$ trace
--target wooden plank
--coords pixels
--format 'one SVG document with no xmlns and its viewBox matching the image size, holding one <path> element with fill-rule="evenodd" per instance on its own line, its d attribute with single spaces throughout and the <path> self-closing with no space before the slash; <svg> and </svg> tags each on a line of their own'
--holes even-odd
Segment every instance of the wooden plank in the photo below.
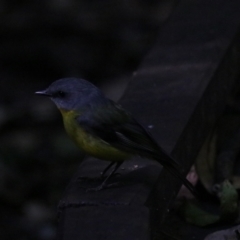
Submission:
<svg viewBox="0 0 240 240">
<path fill-rule="evenodd" d="M 236 0 L 227 1 L 217 0 L 186 1 L 181 2 L 172 17 L 162 29 L 156 44 L 133 77 L 121 101 L 122 105 L 131 111 L 142 124 L 146 126 L 164 149 L 173 154 L 183 167 L 183 173 L 186 174 L 194 160 L 201 145 L 208 132 L 224 109 L 228 98 L 231 93 L 239 73 L 238 67 L 240 55 L 239 48 L 240 37 L 238 31 L 240 2 Z M 171 236 L 178 238 L 169 228 L 164 221 L 170 207 L 180 187 L 181 183 L 170 175 L 156 163 L 150 160 L 136 158 L 124 165 L 120 171 L 121 175 L 113 178 L 112 182 L 120 182 L 118 186 L 98 192 L 85 192 L 86 188 L 99 184 L 100 180 L 79 180 L 78 176 L 96 177 L 106 164 L 94 159 L 89 159 L 82 164 L 69 186 L 59 205 L 60 226 L 57 239 L 95 239 L 118 240 L 137 239 L 141 240 L 156 239 L 171 239 Z"/>
</svg>

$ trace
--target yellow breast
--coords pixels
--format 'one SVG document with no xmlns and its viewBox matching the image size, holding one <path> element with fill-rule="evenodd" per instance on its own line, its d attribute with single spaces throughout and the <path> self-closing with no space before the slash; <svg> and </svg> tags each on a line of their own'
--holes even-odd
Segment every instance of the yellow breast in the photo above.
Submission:
<svg viewBox="0 0 240 240">
<path fill-rule="evenodd" d="M 110 161 L 123 161 L 130 157 L 130 154 L 127 153 L 119 150 L 113 147 L 106 142 L 97 137 L 93 136 L 82 129 L 81 127 L 77 122 L 75 118 L 75 117 L 80 114 L 77 114 L 73 111 L 66 111 L 61 109 L 60 112 L 62 113 L 64 125 L 66 131 L 71 138 L 81 150 L 90 155 L 97 158 Z"/>
</svg>

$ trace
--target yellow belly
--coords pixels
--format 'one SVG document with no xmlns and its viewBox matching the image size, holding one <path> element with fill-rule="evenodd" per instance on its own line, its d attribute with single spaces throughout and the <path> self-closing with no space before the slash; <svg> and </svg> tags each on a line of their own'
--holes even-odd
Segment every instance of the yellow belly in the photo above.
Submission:
<svg viewBox="0 0 240 240">
<path fill-rule="evenodd" d="M 70 111 L 66 112 L 67 111 L 60 110 L 62 114 L 63 118 L 63 120 L 66 131 L 71 138 L 81 150 L 88 154 L 92 156 L 103 160 L 112 161 L 123 161 L 130 157 L 130 154 L 119 150 L 113 147 L 104 141 L 89 134 L 82 129 L 80 128 L 75 119 L 76 114 L 74 112 Z"/>
</svg>

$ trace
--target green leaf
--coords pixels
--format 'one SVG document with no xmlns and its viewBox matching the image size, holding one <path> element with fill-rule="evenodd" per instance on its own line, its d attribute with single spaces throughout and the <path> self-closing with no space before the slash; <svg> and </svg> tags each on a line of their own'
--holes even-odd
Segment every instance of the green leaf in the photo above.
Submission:
<svg viewBox="0 0 240 240">
<path fill-rule="evenodd" d="M 239 213 L 238 206 L 238 194 L 236 190 L 231 183 L 227 180 L 225 180 L 222 184 L 222 190 L 219 195 L 220 195 L 220 206 L 221 210 L 220 217 L 221 221 L 227 221 L 227 222 L 235 220 L 238 216 L 238 211 Z"/>
<path fill-rule="evenodd" d="M 216 215 L 211 214 L 201 209 L 200 207 L 193 203 L 189 201 L 186 201 L 181 208 L 181 210 L 180 210 L 186 221 L 197 226 L 203 227 L 206 226 L 210 225 L 219 221 L 220 219 L 220 217 Z"/>
</svg>

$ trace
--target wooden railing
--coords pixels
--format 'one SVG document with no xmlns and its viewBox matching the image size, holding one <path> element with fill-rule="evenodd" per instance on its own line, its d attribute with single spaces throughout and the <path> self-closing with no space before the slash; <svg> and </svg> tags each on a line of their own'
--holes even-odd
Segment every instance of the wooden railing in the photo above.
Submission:
<svg viewBox="0 0 240 240">
<path fill-rule="evenodd" d="M 182 167 L 182 173 L 186 175 L 194 161 L 203 142 L 216 121 L 224 110 L 228 98 L 232 93 L 239 79 L 240 67 L 240 34 L 239 30 L 240 16 L 240 1 L 236 0 L 227 1 L 223 0 L 210 0 L 192 1 L 185 0 L 180 2 L 168 21 L 160 30 L 157 41 L 138 69 L 134 74 L 120 102 L 126 108 L 132 112 L 136 117 L 152 134 L 163 148 L 177 160 Z M 119 186 L 96 192 L 86 192 L 85 188 L 100 181 L 82 180 L 78 177 L 97 177 L 105 166 L 104 162 L 90 158 L 81 164 L 77 173 L 70 184 L 65 195 L 59 204 L 59 222 L 58 239 L 69 240 L 134 240 L 163 239 L 190 239 L 179 235 L 172 230 L 171 221 L 168 214 L 174 200 L 182 184 L 156 163 L 150 160 L 137 158 L 125 163 L 120 171 L 121 176 L 116 176 L 111 180 L 119 182 Z"/>
</svg>

